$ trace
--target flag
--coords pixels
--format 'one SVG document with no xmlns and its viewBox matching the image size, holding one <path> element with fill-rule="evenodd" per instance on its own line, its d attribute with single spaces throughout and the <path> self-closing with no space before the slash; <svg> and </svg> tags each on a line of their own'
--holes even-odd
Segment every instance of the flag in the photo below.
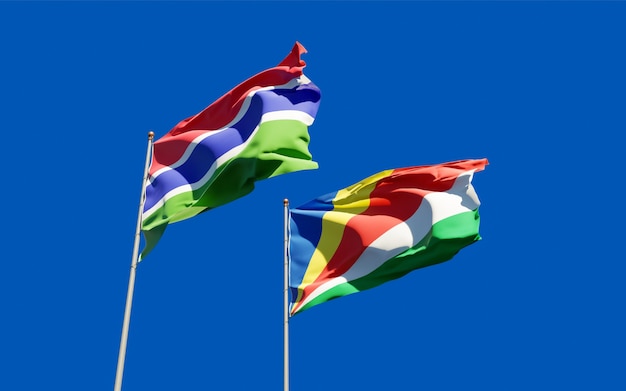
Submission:
<svg viewBox="0 0 626 391">
<path fill-rule="evenodd" d="M 480 239 L 478 207 L 480 203 L 471 183 L 474 172 L 482 171 L 488 163 L 487 159 L 457 161 L 429 166 L 417 166 L 383 171 L 342 190 L 322 196 L 290 211 L 288 256 L 289 260 L 290 313 L 292 315 L 332 299 L 372 288 L 391 280 L 399 278 L 416 269 L 440 263 L 450 259 L 461 249 Z"/>
<path fill-rule="evenodd" d="M 291 52 L 275 67 L 266 70 L 244 81 L 198 114 L 181 121 L 164 136 L 154 143 L 142 217 L 142 228 L 146 241 L 141 258 L 145 257 L 157 243 L 168 224 L 184 220 L 237 199 L 251 192 L 256 181 L 291 172 L 318 168 L 308 149 L 309 141 L 308 127 L 314 122 L 320 102 L 320 90 L 302 73 L 306 63 L 300 58 L 307 50 L 297 41 Z"/>
</svg>

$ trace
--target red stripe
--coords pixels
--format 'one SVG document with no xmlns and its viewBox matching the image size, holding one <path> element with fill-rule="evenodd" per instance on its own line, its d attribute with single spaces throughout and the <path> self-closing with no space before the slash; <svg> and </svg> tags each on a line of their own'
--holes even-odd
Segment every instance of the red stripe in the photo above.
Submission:
<svg viewBox="0 0 626 391">
<path fill-rule="evenodd" d="M 346 225 L 343 237 L 336 251 L 325 268 L 315 282 L 304 288 L 303 300 L 320 285 L 329 280 L 342 275 L 349 270 L 369 245 L 392 227 L 406 220 L 415 213 L 421 204 L 425 195 L 431 192 L 443 192 L 449 190 L 454 184 L 457 178 L 461 173 L 474 169 L 481 171 L 487 163 L 486 159 L 479 160 L 466 160 L 447 163 L 431 166 L 421 166 L 396 169 L 387 177 L 383 178 L 377 182 L 375 188 L 370 195 L 370 206 L 363 212 L 351 218 Z M 353 196 L 352 200 L 360 198 Z"/>
<path fill-rule="evenodd" d="M 291 80 L 302 75 L 302 70 L 306 64 L 300 56 L 308 51 L 297 41 L 292 50 L 277 66 L 258 73 L 235 87 L 199 113 L 181 121 L 164 136 L 154 143 L 154 151 L 150 174 L 154 173 L 165 166 L 171 165 L 180 159 L 191 141 L 199 135 L 209 130 L 217 130 L 228 124 L 238 113 L 246 96 L 253 91 L 265 87 L 285 84 Z"/>
</svg>

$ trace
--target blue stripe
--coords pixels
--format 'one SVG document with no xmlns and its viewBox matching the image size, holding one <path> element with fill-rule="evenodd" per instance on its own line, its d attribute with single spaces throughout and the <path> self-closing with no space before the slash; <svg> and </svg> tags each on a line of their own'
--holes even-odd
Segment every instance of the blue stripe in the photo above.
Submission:
<svg viewBox="0 0 626 391">
<path fill-rule="evenodd" d="M 297 208 L 291 210 L 290 217 L 290 230 L 289 257 L 290 261 L 289 282 L 292 300 L 295 300 L 297 296 L 297 288 L 302 282 L 303 278 L 314 252 L 318 245 L 321 237 L 323 217 L 326 212 L 333 210 L 333 206 L 332 202 L 338 192 L 333 192 L 317 198 Z"/>
<path fill-rule="evenodd" d="M 170 191 L 178 187 L 199 181 L 207 172 L 217 159 L 229 151 L 247 141 L 265 113 L 282 110 L 298 110 L 308 114 L 314 118 L 318 110 L 320 99 L 320 90 L 311 82 L 293 89 L 280 89 L 258 92 L 252 97 L 249 108 L 242 118 L 233 126 L 206 138 L 194 148 L 187 161 L 175 169 L 167 171 L 153 179 L 147 186 L 144 213 L 156 204 Z"/>
</svg>

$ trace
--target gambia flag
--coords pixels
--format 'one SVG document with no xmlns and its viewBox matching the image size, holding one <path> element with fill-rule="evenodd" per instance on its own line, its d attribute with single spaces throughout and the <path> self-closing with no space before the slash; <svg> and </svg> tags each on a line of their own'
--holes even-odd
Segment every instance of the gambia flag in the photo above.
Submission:
<svg viewBox="0 0 626 391">
<path fill-rule="evenodd" d="M 479 240 L 479 200 L 471 184 L 474 173 L 483 170 L 488 163 L 487 159 L 457 161 L 429 166 L 418 166 L 383 171 L 342 190 L 322 196 L 290 211 L 289 264 L 289 283 L 291 296 L 290 311 L 292 315 L 332 299 L 369 289 L 405 275 L 413 270 L 450 260 L 460 249 Z"/>
<path fill-rule="evenodd" d="M 308 149 L 309 141 L 308 127 L 314 122 L 320 102 L 320 90 L 302 72 L 306 64 L 300 57 L 307 50 L 297 41 L 291 52 L 275 67 L 265 70 L 240 84 L 199 113 L 182 121 L 154 144 L 142 216 L 142 228 L 146 241 L 142 258 L 155 246 L 168 224 L 186 219 L 244 196 L 253 190 L 255 181 L 291 172 L 318 168 Z"/>
</svg>

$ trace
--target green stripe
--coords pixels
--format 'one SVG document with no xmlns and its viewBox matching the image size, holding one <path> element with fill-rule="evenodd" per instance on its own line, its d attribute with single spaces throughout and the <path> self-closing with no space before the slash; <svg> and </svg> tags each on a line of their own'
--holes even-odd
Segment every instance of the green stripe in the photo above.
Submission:
<svg viewBox="0 0 626 391">
<path fill-rule="evenodd" d="M 338 285 L 325 292 L 298 310 L 300 312 L 316 305 L 339 297 L 373 288 L 387 282 L 401 277 L 414 270 L 444 262 L 451 259 L 463 248 L 475 242 L 480 240 L 479 229 L 480 218 L 477 210 L 463 213 L 444 219 L 433 225 L 429 233 L 417 245 L 390 259 L 373 272 L 361 278 Z"/>
<path fill-rule="evenodd" d="M 212 177 L 200 188 L 193 191 L 179 194 L 171 198 L 158 210 L 143 221 L 143 230 L 150 230 L 157 226 L 171 222 L 180 221 L 196 215 L 202 211 L 220 206 L 239 198 L 251 192 L 254 188 L 254 182 L 260 180 L 286 173 L 317 168 L 317 163 L 312 161 L 312 157 L 308 150 L 309 139 L 308 128 L 304 123 L 296 120 L 277 120 L 263 123 L 257 132 L 240 154 L 234 157 L 220 166 Z M 185 210 L 192 207 L 190 211 Z"/>
</svg>

